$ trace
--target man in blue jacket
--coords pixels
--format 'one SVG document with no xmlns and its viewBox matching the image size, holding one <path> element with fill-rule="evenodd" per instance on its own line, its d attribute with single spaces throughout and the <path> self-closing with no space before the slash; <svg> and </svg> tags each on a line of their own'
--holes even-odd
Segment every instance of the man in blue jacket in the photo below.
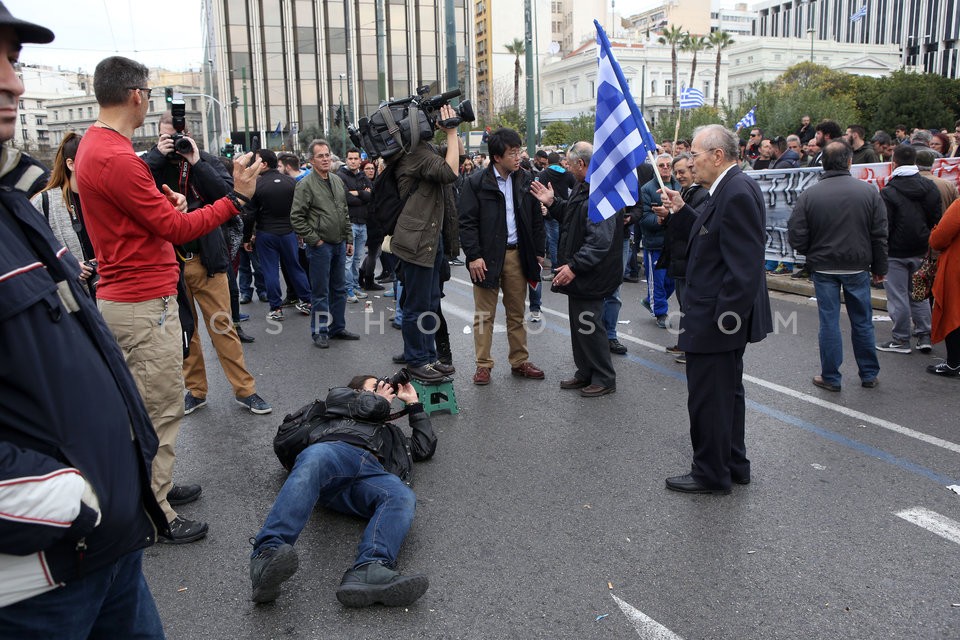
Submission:
<svg viewBox="0 0 960 640">
<path fill-rule="evenodd" d="M 95 632 L 98 637 L 163 639 L 162 625 L 141 568 L 143 549 L 155 542 L 158 530 L 168 534 L 167 521 L 150 488 L 151 464 L 159 443 L 146 410 L 118 346 L 90 298 L 80 289 L 78 259 L 62 247 L 28 200 L 45 182 L 45 169 L 15 149 L 4 146 L 0 173 L 0 354 L 0 513 L 0 638 L 86 638 Z M 24 42 L 50 43 L 52 31 L 17 19 L 0 2 L 0 101 L 15 114 L 0 119 L 0 142 L 13 138 L 18 97 L 25 91 L 14 65 Z"/>
</svg>

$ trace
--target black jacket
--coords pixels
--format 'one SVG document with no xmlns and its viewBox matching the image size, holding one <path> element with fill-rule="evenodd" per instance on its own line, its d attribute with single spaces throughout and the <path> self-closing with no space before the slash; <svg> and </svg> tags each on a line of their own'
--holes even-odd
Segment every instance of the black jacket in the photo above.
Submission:
<svg viewBox="0 0 960 640">
<path fill-rule="evenodd" d="M 573 297 L 585 299 L 601 299 L 612 294 L 623 281 L 623 211 L 598 223 L 590 221 L 588 216 L 589 200 L 589 184 L 585 182 L 579 184 L 569 199 L 556 198 L 549 210 L 551 216 L 560 221 L 560 233 L 557 250 L 558 266 L 567 264 L 576 276 L 569 284 L 561 286 L 553 284 L 551 290 Z"/>
<path fill-rule="evenodd" d="M 907 176 L 896 176 L 891 178 L 880 192 L 886 206 L 889 238 L 889 256 L 895 258 L 905 258 L 921 256 L 927 252 L 930 231 L 938 222 L 942 214 L 942 203 L 938 190 L 933 182 L 918 174 Z"/>
<path fill-rule="evenodd" d="M 694 184 L 687 188 L 682 190 L 682 196 L 687 206 L 668 216 L 665 221 L 666 235 L 662 253 L 655 267 L 659 269 L 667 268 L 667 276 L 673 278 L 686 278 L 687 248 L 689 243 L 690 231 L 696 221 L 696 210 L 709 196 L 709 191 L 698 184 Z"/>
<path fill-rule="evenodd" d="M 31 161 L 22 157 L 15 169 L 0 178 L 0 272 L 9 275 L 0 281 L 0 481 L 8 485 L 0 500 L 0 553 L 22 557 L 23 563 L 17 570 L 8 562 L 0 570 L 0 599 L 9 598 L 17 579 L 40 579 L 42 584 L 71 581 L 154 543 L 157 529 L 167 531 L 166 520 L 150 489 L 150 469 L 158 444 L 149 416 L 116 341 L 90 298 L 78 284 L 79 266 L 74 255 L 64 252 L 48 226 L 28 200 L 19 170 Z M 62 483 L 72 478 L 82 478 L 93 489 L 99 508 L 94 507 Z M 102 520 L 95 527 L 98 510 Z"/>
<path fill-rule="evenodd" d="M 142 157 L 150 169 L 158 188 L 165 184 L 173 190 L 186 196 L 189 212 L 205 206 L 231 193 L 233 189 L 233 179 L 219 159 L 204 151 L 200 151 L 200 160 L 192 166 L 184 159 L 177 161 L 171 161 L 154 147 Z M 227 272 L 229 253 L 222 228 L 232 224 L 240 225 L 242 221 L 238 218 L 197 239 L 201 262 L 210 276 Z"/>
<path fill-rule="evenodd" d="M 429 417 L 420 403 L 408 405 L 408 415 L 412 434 L 410 438 L 406 437 L 399 427 L 387 421 L 390 414 L 390 405 L 384 398 L 369 391 L 358 391 L 345 387 L 330 389 L 326 399 L 326 419 L 322 426 L 311 434 L 310 443 L 337 441 L 348 443 L 375 453 L 387 471 L 396 475 L 405 482 L 409 481 L 413 462 L 426 460 L 433 456 L 437 443 Z"/>
<path fill-rule="evenodd" d="M 249 204 L 245 206 L 242 213 L 244 220 L 244 240 L 249 241 L 254 229 L 277 235 L 287 235 L 294 232 L 290 222 L 290 212 L 297 180 L 275 169 L 269 169 L 258 177 L 255 193 Z"/>
<path fill-rule="evenodd" d="M 570 194 L 576 185 L 576 181 L 572 174 L 561 167 L 551 165 L 539 173 L 537 177 L 537 181 L 545 185 L 549 185 L 553 187 L 555 196 L 569 199 Z"/>
<path fill-rule="evenodd" d="M 505 198 L 498 185 L 493 163 L 487 169 L 473 174 L 464 182 L 458 205 L 460 243 L 468 263 L 479 258 L 483 258 L 487 269 L 486 278 L 478 286 L 489 288 L 498 288 L 506 255 L 507 233 Z M 514 210 L 520 255 L 524 276 L 531 281 L 540 281 L 540 265 L 537 258 L 545 255 L 546 236 L 539 202 L 530 194 L 531 173 L 521 169 L 511 174 Z"/>
<path fill-rule="evenodd" d="M 372 185 L 362 170 L 353 173 L 345 164 L 338 170 L 337 175 L 344 181 L 349 217 L 352 224 L 367 224 L 369 205 L 372 198 Z M 352 195 L 349 191 L 357 191 L 359 195 Z"/>
<path fill-rule="evenodd" d="M 678 345 L 686 353 L 714 353 L 737 350 L 752 342 L 760 341 L 773 330 L 772 318 L 764 270 L 764 257 L 766 237 L 765 206 L 759 185 L 736 166 L 732 166 L 716 187 L 713 195 L 699 207 L 697 219 L 692 228 L 688 247 L 687 284 L 682 304 L 684 311 Z"/>
<path fill-rule="evenodd" d="M 883 200 L 875 187 L 851 176 L 849 171 L 832 170 L 823 173 L 819 182 L 803 191 L 795 204 L 788 222 L 788 239 L 791 247 L 805 256 L 809 271 L 852 270 L 868 270 L 875 275 L 885 275 L 887 271 L 887 216 Z"/>
</svg>

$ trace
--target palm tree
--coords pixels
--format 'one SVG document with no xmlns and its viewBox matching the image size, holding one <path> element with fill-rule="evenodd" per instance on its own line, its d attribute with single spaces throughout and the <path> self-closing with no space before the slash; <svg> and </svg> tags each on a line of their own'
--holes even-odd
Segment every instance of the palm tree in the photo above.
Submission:
<svg viewBox="0 0 960 640">
<path fill-rule="evenodd" d="M 681 45 L 681 49 L 688 52 L 693 52 L 692 60 L 689 87 L 694 87 L 697 67 L 697 57 L 699 52 L 709 48 L 712 46 L 704 36 L 686 34 L 687 35 Z"/>
<path fill-rule="evenodd" d="M 511 44 L 504 45 L 507 51 L 515 56 L 514 99 L 514 109 L 519 111 L 519 82 L 522 71 L 519 57 L 525 54 L 525 42 L 521 39 L 515 38 Z"/>
<path fill-rule="evenodd" d="M 729 33 L 724 31 L 715 31 L 710 34 L 708 42 L 716 51 L 715 81 L 714 86 L 714 101 L 713 105 L 716 110 L 718 105 L 719 93 L 719 85 L 722 50 L 728 47 L 735 42 Z"/>
<path fill-rule="evenodd" d="M 671 48 L 672 74 L 672 107 L 675 112 L 677 108 L 678 84 L 678 71 L 677 48 L 682 44 L 687 33 L 680 27 L 669 25 L 661 34 L 657 41 L 661 44 L 670 44 Z"/>
</svg>

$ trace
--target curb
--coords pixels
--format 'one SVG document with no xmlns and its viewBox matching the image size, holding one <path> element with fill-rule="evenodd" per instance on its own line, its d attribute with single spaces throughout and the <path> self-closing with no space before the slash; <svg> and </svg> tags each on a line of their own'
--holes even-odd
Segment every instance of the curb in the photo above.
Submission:
<svg viewBox="0 0 960 640">
<path fill-rule="evenodd" d="M 814 285 L 808 278 L 794 279 L 786 275 L 779 276 L 767 273 L 766 277 L 768 289 L 779 292 L 799 295 L 809 298 L 814 297 Z M 871 303 L 874 310 L 887 311 L 887 303 L 885 290 L 871 288 Z"/>
</svg>

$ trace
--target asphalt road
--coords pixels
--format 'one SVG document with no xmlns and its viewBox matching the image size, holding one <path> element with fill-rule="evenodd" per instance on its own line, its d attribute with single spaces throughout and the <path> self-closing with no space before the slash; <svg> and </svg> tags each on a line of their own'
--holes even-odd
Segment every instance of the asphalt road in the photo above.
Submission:
<svg viewBox="0 0 960 640">
<path fill-rule="evenodd" d="M 444 303 L 454 345 L 459 415 L 433 415 L 440 446 L 433 460 L 415 466 L 418 513 L 399 560 L 401 570 L 429 574 L 430 591 L 410 609 L 344 609 L 333 596 L 341 576 L 350 567 L 364 522 L 319 509 L 296 544 L 301 568 L 272 605 L 255 605 L 249 600 L 248 539 L 256 533 L 286 475 L 272 453 L 272 437 L 283 416 L 358 373 L 388 374 L 396 369 L 389 356 L 402 350 L 399 331 L 373 325 L 360 342 L 333 342 L 330 350 L 317 350 L 309 340 L 308 317 L 288 314 L 280 333 L 265 321 L 266 305 L 254 303 L 243 308 L 254 317 L 244 326 L 258 341 L 245 349 L 248 367 L 258 379 L 258 391 L 276 409 L 270 416 L 252 416 L 236 403 L 208 344 L 209 405 L 185 419 L 178 444 L 177 481 L 202 483 L 204 496 L 181 513 L 210 522 L 210 535 L 198 544 L 149 548 L 144 566 L 169 638 L 338 638 L 589 639 L 959 638 L 960 629 L 960 497 L 946 488 L 960 483 L 960 434 L 956 434 L 960 381 L 929 376 L 923 368 L 945 352 L 938 344 L 932 356 L 882 353 L 879 389 L 860 388 L 847 334 L 843 392 L 820 391 L 809 382 L 819 370 L 816 306 L 802 297 L 775 295 L 772 306 L 782 319 L 779 333 L 747 349 L 747 443 L 754 481 L 726 496 L 691 496 L 665 491 L 663 479 L 688 469 L 690 453 L 683 368 L 661 349 L 675 341 L 637 303 L 644 285 L 625 285 L 620 338 L 631 350 L 617 360 L 618 392 L 600 399 L 585 399 L 556 385 L 573 371 L 563 296 L 544 292 L 545 320 L 529 338 L 530 359 L 546 371 L 546 382 L 513 378 L 506 363 L 506 334 L 495 334 L 492 384 L 473 387 L 473 337 L 464 332 L 474 304 L 464 268 L 455 268 Z M 392 299 L 372 297 L 373 315 L 348 304 L 347 328 L 362 333 L 365 322 L 391 313 Z M 877 339 L 889 339 L 890 322 L 877 321 Z"/>
</svg>

